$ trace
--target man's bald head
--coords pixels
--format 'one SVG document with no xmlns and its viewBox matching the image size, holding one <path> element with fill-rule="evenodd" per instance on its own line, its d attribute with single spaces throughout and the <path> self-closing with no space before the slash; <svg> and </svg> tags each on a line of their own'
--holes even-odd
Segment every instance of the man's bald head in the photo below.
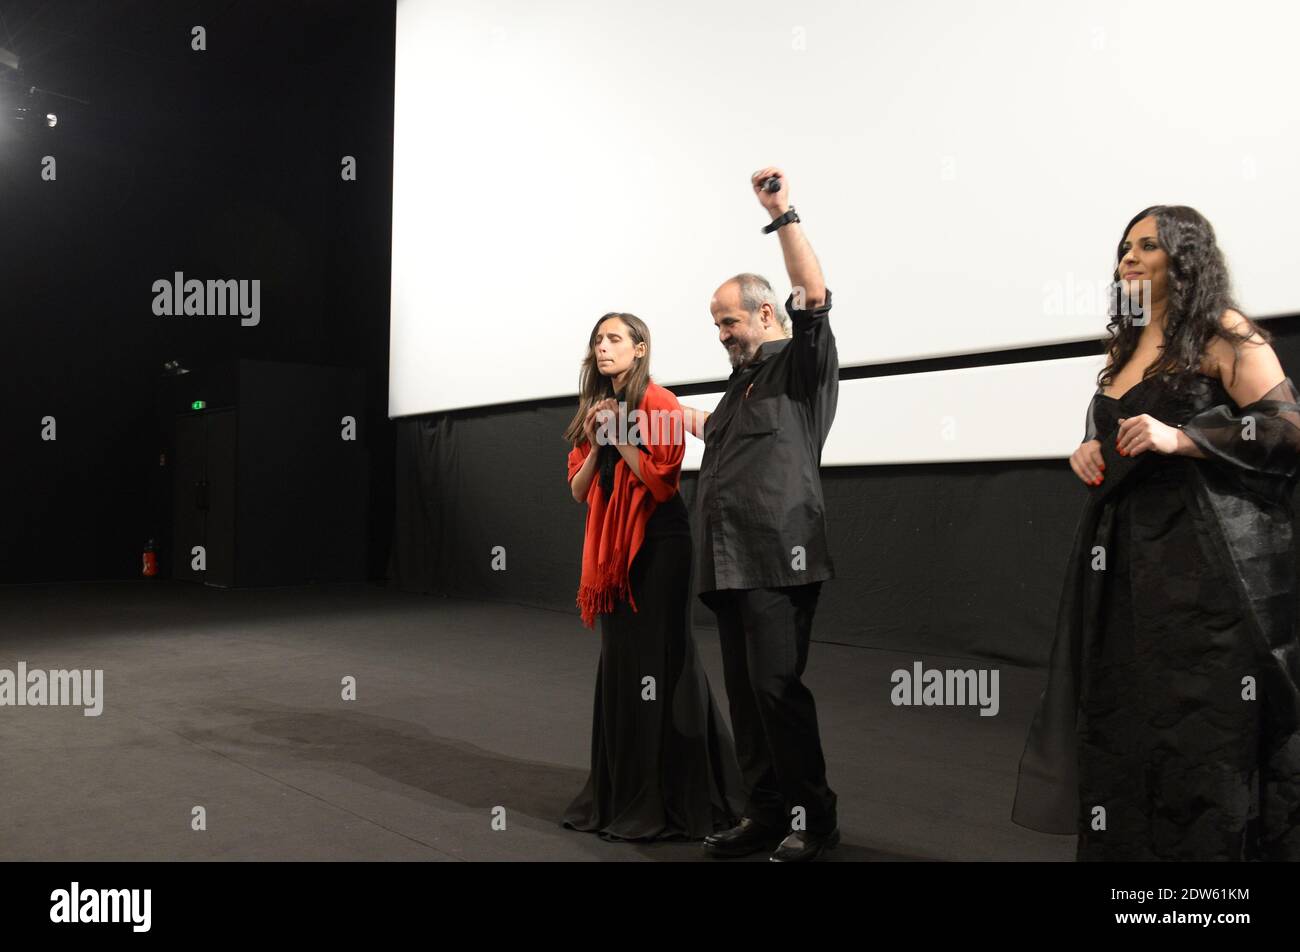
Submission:
<svg viewBox="0 0 1300 952">
<path fill-rule="evenodd" d="M 771 285 L 761 276 L 750 273 L 742 273 L 732 277 L 717 288 L 710 303 L 710 309 L 719 332 L 719 339 L 727 350 L 733 369 L 751 361 L 763 341 L 783 339 L 789 335 L 788 318 L 777 301 Z"/>
</svg>

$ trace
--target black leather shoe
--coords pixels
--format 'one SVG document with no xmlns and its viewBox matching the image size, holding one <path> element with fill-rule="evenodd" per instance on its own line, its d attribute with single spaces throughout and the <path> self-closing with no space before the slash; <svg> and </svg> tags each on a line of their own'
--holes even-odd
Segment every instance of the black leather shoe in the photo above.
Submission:
<svg viewBox="0 0 1300 952">
<path fill-rule="evenodd" d="M 770 857 L 771 862 L 809 862 L 815 860 L 824 852 L 837 846 L 840 841 L 840 834 L 837 827 L 827 834 L 821 835 L 800 831 L 790 833 L 780 844 L 776 850 Z"/>
<path fill-rule="evenodd" d="M 740 857 L 771 848 L 781 840 L 783 831 L 764 826 L 747 817 L 741 819 L 738 825 L 727 830 L 705 836 L 702 847 L 706 853 L 718 857 Z"/>
</svg>

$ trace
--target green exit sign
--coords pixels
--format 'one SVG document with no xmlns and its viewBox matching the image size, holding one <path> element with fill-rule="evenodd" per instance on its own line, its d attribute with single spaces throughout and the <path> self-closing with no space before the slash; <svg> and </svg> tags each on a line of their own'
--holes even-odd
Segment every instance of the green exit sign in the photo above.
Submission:
<svg viewBox="0 0 1300 952">
<path fill-rule="evenodd" d="M 194 410 L 203 410 L 206 406 L 206 402 L 202 400 L 196 400 L 192 402 L 191 407 Z"/>
</svg>

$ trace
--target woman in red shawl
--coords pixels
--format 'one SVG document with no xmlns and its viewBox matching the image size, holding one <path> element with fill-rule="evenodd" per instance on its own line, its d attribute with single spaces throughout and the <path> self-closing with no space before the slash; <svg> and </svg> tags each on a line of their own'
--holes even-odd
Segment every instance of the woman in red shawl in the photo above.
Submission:
<svg viewBox="0 0 1300 952">
<path fill-rule="evenodd" d="M 573 497 L 588 506 L 578 604 L 587 628 L 600 616 L 601 648 L 595 695 L 590 774 L 585 787 L 565 812 L 563 826 L 618 840 L 696 839 L 733 825 L 743 793 L 732 739 L 720 716 L 698 658 L 690 626 L 691 538 L 687 512 L 678 491 L 684 448 L 682 411 L 674 395 L 649 379 L 650 341 L 647 326 L 633 314 L 609 313 L 596 322 L 582 367 L 578 410 L 564 437 L 570 444 L 568 476 Z"/>
</svg>

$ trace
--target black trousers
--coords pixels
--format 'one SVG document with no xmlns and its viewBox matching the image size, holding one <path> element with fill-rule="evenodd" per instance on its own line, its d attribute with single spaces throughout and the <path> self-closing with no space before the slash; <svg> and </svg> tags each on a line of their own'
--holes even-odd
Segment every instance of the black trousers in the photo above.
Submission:
<svg viewBox="0 0 1300 952">
<path fill-rule="evenodd" d="M 792 587 L 705 592 L 701 597 L 717 616 L 728 698 L 738 758 L 749 793 L 744 814 L 762 825 L 780 829 L 790 828 L 795 808 L 804 808 L 808 832 L 824 834 L 837 826 L 836 794 L 828 787 L 813 695 L 801 679 L 806 666 L 812 625 L 821 582 Z"/>
</svg>

